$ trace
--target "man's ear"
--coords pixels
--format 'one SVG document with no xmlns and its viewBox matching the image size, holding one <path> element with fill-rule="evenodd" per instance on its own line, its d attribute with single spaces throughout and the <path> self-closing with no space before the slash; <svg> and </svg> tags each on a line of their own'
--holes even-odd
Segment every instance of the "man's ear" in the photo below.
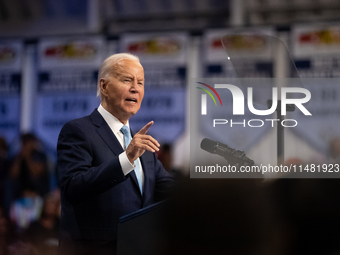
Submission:
<svg viewBox="0 0 340 255">
<path fill-rule="evenodd" d="M 107 83 L 103 78 L 101 79 L 100 80 L 100 90 L 102 95 L 106 95 L 107 93 Z"/>
</svg>

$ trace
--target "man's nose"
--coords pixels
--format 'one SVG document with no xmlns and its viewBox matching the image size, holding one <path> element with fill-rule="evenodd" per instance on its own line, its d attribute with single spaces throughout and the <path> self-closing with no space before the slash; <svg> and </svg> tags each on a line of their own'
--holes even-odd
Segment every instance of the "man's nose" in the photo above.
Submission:
<svg viewBox="0 0 340 255">
<path fill-rule="evenodd" d="M 138 91 L 137 87 L 138 89 L 138 82 L 135 80 L 134 79 L 131 83 L 131 86 L 130 91 L 137 92 Z"/>
</svg>

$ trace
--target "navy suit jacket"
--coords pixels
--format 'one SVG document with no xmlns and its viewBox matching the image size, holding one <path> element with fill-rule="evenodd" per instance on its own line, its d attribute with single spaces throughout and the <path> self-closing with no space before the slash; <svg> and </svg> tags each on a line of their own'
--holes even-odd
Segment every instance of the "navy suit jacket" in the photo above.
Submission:
<svg viewBox="0 0 340 255">
<path fill-rule="evenodd" d="M 61 231 L 60 246 L 63 246 L 63 238 L 74 240 L 96 240 L 111 241 L 116 239 L 118 221 L 120 217 L 142 208 L 163 199 L 173 184 L 173 178 L 166 172 L 154 153 L 147 151 L 140 158 L 145 177 L 142 196 L 140 192 L 134 170 L 124 177 L 118 157 L 124 151 L 113 133 L 96 108 L 90 115 L 79 119 L 73 120 L 65 124 L 59 135 L 57 149 L 57 173 L 61 194 L 62 209 L 61 214 Z"/>
</svg>

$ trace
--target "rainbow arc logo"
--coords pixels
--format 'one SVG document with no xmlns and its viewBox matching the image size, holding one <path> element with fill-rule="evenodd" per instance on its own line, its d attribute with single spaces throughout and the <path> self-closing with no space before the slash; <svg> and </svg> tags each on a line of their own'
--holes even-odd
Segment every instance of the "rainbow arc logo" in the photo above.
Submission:
<svg viewBox="0 0 340 255">
<path fill-rule="evenodd" d="M 202 94 L 201 97 L 201 113 L 202 115 L 206 115 L 207 113 L 207 96 L 206 94 Z M 197 82 L 197 83 L 205 86 L 211 90 L 217 97 L 222 107 L 222 102 L 220 97 L 216 90 L 211 86 L 207 84 L 201 82 Z M 208 94 L 213 100 L 215 104 L 216 107 L 217 105 L 217 103 L 212 93 L 208 90 L 204 88 L 198 87 L 197 88 L 201 90 L 202 90 Z"/>
</svg>

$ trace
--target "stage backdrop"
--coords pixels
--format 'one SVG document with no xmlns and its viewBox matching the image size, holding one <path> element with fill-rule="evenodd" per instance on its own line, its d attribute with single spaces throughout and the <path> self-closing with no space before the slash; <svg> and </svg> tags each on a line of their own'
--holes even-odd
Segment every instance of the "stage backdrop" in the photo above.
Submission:
<svg viewBox="0 0 340 255">
<path fill-rule="evenodd" d="M 69 120 L 81 117 L 90 114 L 93 110 L 99 106 L 100 100 L 96 97 L 97 75 L 105 53 L 105 40 L 101 37 L 95 37 L 70 38 L 48 38 L 42 39 L 39 43 L 39 50 L 38 83 L 35 129 L 37 134 L 45 143 L 51 149 L 56 149 L 57 139 L 62 126 Z"/>
<path fill-rule="evenodd" d="M 139 57 L 144 68 L 145 76 L 145 93 L 141 109 L 136 115 L 131 118 L 131 126 L 133 130 L 137 131 L 150 121 L 153 120 L 155 123 L 149 132 L 152 135 L 162 143 L 172 143 L 184 132 L 185 126 L 186 98 L 185 88 L 186 83 L 187 50 L 188 38 L 188 34 L 179 32 L 174 33 L 150 34 L 127 34 L 123 35 L 120 41 L 120 52 L 129 52 Z"/>
<path fill-rule="evenodd" d="M 306 105 L 312 114 L 313 118 L 304 118 L 297 111 L 291 114 L 292 118 L 296 118 L 299 123 L 297 127 L 292 130 L 322 153 L 327 154 L 330 141 L 335 138 L 340 136 L 340 83 L 340 23 L 334 23 L 331 24 L 297 25 L 292 28 L 292 52 L 294 61 L 304 85 L 311 93 L 311 98 L 310 103 Z"/>
<path fill-rule="evenodd" d="M 20 112 L 21 102 L 20 98 L 21 82 L 21 70 L 23 51 L 23 43 L 19 40 L 11 40 L 3 41 L 0 41 L 0 136 L 6 137 L 5 138 L 10 145 L 14 140 L 18 138 L 20 130 Z"/>
</svg>

